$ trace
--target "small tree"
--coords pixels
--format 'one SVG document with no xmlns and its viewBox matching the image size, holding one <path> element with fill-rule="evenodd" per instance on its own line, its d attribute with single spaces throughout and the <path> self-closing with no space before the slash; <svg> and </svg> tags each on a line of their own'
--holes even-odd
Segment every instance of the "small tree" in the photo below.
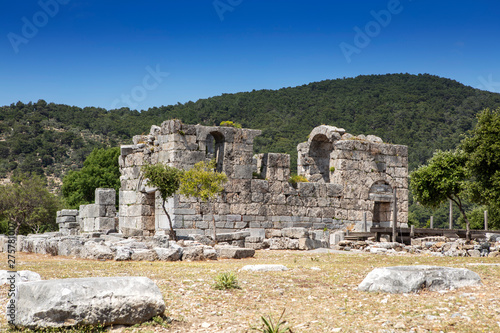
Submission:
<svg viewBox="0 0 500 333">
<path fill-rule="evenodd" d="M 457 205 L 466 223 L 466 237 L 470 241 L 470 224 L 463 205 L 463 201 L 468 185 L 468 173 L 465 166 L 467 159 L 463 151 L 436 151 L 432 158 L 429 160 L 427 165 L 421 166 L 410 174 L 410 185 L 416 200 L 425 206 L 436 208 L 442 203 L 450 199 Z"/>
<path fill-rule="evenodd" d="M 60 199 L 47 190 L 45 182 L 43 178 L 37 175 L 32 175 L 22 174 L 12 179 L 12 183 L 6 185 L 0 186 L 0 219 L 3 218 L 15 224 L 15 236 L 20 233 L 39 232 L 57 230 L 56 217 L 56 213 L 60 206 Z"/>
<path fill-rule="evenodd" d="M 214 214 L 215 216 L 215 207 L 214 202 L 216 198 L 224 189 L 223 185 L 227 180 L 227 176 L 223 173 L 216 172 L 215 169 L 216 162 L 213 160 L 209 162 L 204 162 L 204 161 L 196 163 L 192 169 L 185 171 L 181 177 L 181 184 L 179 193 L 191 197 L 199 198 L 202 202 L 206 202 L 211 205 L 213 236 L 215 242 L 216 240 L 216 228 Z"/>
<path fill-rule="evenodd" d="M 95 188 L 114 188 L 118 196 L 120 185 L 120 174 L 118 160 L 120 153 L 120 147 L 114 147 L 106 149 L 94 149 L 86 159 L 83 168 L 78 171 L 69 171 L 63 180 L 62 193 L 69 207 L 76 208 L 83 204 L 88 204 L 94 202 Z"/>
<path fill-rule="evenodd" d="M 180 186 L 180 178 L 183 172 L 176 168 L 163 164 L 158 164 L 154 165 L 145 165 L 142 167 L 143 175 L 147 180 L 146 184 L 149 186 L 156 187 L 160 193 L 162 200 L 162 208 L 167 217 L 169 222 L 170 234 L 171 239 L 177 240 L 176 236 L 170 216 L 165 206 L 166 201 L 173 196 Z"/>
</svg>

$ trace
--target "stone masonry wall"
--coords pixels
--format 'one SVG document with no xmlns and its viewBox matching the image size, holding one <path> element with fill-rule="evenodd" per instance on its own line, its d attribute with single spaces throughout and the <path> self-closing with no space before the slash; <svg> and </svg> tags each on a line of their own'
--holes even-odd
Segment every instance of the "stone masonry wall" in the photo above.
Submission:
<svg viewBox="0 0 500 333">
<path fill-rule="evenodd" d="M 310 182 L 299 183 L 294 186 L 288 182 L 290 174 L 290 155 L 273 153 L 253 155 L 253 140 L 261 131 L 235 128 L 183 124 L 177 120 L 169 120 L 158 126 L 153 126 L 149 135 L 133 137 L 134 144 L 121 147 L 120 165 L 122 186 L 120 190 L 119 230 L 127 235 L 147 235 L 160 234 L 168 229 L 168 223 L 161 207 L 161 199 L 154 189 L 147 187 L 141 175 L 141 166 L 148 163 L 163 163 L 187 170 L 200 161 L 216 158 L 218 171 L 225 172 L 229 179 L 225 186 L 225 190 L 215 205 L 215 219 L 218 232 L 229 232 L 246 229 L 280 229 L 288 227 L 303 227 L 314 230 L 337 229 L 361 223 L 363 212 L 367 213 L 369 222 L 386 223 L 393 187 L 398 189 L 398 216 L 400 223 L 407 223 L 407 147 L 387 144 L 377 137 L 352 136 L 341 129 L 330 126 L 319 126 L 312 131 L 308 141 L 299 145 L 298 173 L 307 177 Z M 195 199 L 177 195 L 168 201 L 167 206 L 178 235 L 197 234 L 210 234 L 211 208 Z"/>
<path fill-rule="evenodd" d="M 116 229 L 115 216 L 116 218 L 116 193 L 114 189 L 104 188 L 97 188 L 95 191 L 95 204 L 83 205 L 80 206 L 77 219 L 80 225 L 80 230 L 83 232 L 92 232 L 114 230 Z"/>
</svg>

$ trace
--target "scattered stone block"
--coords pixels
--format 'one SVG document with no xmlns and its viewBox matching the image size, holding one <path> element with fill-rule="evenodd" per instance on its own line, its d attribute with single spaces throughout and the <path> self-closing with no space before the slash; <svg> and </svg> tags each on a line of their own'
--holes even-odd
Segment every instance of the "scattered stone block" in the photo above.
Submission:
<svg viewBox="0 0 500 333">
<path fill-rule="evenodd" d="M 107 277 L 103 278 L 63 279 L 22 283 L 18 285 L 18 291 L 16 295 L 16 312 L 14 322 L 16 326 L 34 329 L 46 327 L 57 327 L 72 326 L 80 324 L 91 325 L 101 324 L 106 325 L 132 325 L 141 323 L 163 313 L 165 309 L 162 293 L 153 281 L 145 277 Z"/>
<path fill-rule="evenodd" d="M 432 266 L 397 266 L 391 267 L 377 268 L 370 272 L 358 287 L 358 290 L 373 292 L 404 293 L 417 292 L 424 288 L 432 291 L 436 291 L 469 286 L 478 286 L 482 284 L 479 275 L 467 269 Z"/>
<path fill-rule="evenodd" d="M 132 252 L 131 256 L 131 260 L 136 261 L 154 261 L 157 259 L 157 255 L 155 251 L 150 249 L 133 249 Z"/>
<path fill-rule="evenodd" d="M 309 238 L 309 233 L 306 228 L 294 227 L 296 228 L 284 228 L 281 230 L 282 232 L 283 237 L 286 237 L 296 239 L 305 238 Z"/>
<path fill-rule="evenodd" d="M 182 247 L 176 245 L 168 248 L 153 248 L 157 255 L 158 259 L 158 260 L 165 261 L 176 261 L 181 259 L 183 254 L 183 252 Z"/>
<path fill-rule="evenodd" d="M 245 271 L 258 272 L 281 271 L 287 271 L 288 269 L 287 267 L 283 265 L 273 264 L 263 264 L 259 265 L 246 265 L 241 269 Z"/>
<path fill-rule="evenodd" d="M 247 248 L 225 247 L 218 247 L 217 250 L 218 255 L 220 258 L 231 259 L 239 259 L 252 257 L 256 254 L 254 249 Z"/>
</svg>

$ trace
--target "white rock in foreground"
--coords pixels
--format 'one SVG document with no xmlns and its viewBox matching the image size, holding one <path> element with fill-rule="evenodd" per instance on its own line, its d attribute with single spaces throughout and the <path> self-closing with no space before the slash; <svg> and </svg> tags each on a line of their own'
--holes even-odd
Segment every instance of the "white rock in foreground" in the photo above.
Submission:
<svg viewBox="0 0 500 333">
<path fill-rule="evenodd" d="M 132 325 L 146 321 L 155 316 L 164 313 L 165 305 L 161 292 L 153 281 L 145 277 L 105 277 L 99 278 L 65 279 L 22 283 L 18 285 L 18 291 L 16 295 L 16 309 L 14 325 L 31 328 L 71 326 L 84 323 L 90 325 L 99 324 Z"/>
<path fill-rule="evenodd" d="M 15 273 L 9 273 L 9 271 L 5 270 L 0 270 L 0 285 L 5 284 L 9 284 L 12 282 L 8 279 L 12 277 L 13 274 L 15 274 L 15 283 L 23 282 L 40 281 L 41 277 L 38 273 L 27 270 L 22 270 Z"/>
<path fill-rule="evenodd" d="M 242 270 L 248 271 L 259 272 L 278 271 L 285 271 L 289 269 L 283 265 L 263 264 L 259 265 L 247 265 L 242 268 Z"/>
<path fill-rule="evenodd" d="M 469 286 L 478 286 L 482 284 L 479 275 L 467 269 L 432 266 L 397 266 L 393 267 L 377 268 L 370 272 L 358 287 L 358 290 L 373 292 L 404 293 L 416 292 L 425 288 L 432 291 L 436 291 Z"/>
</svg>

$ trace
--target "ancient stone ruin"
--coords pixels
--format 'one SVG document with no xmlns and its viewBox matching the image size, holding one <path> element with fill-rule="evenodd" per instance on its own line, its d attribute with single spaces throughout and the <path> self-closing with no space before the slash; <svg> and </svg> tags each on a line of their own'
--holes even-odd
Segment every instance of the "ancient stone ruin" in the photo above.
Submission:
<svg viewBox="0 0 500 333">
<path fill-rule="evenodd" d="M 147 236 L 168 234 L 169 223 L 161 207 L 161 199 L 155 188 L 149 188 L 141 174 L 141 165 L 162 163 L 187 170 L 200 161 L 216 159 L 216 171 L 225 172 L 229 180 L 215 207 L 215 220 L 218 233 L 227 233 L 245 230 L 263 230 L 267 235 L 274 230 L 297 227 L 313 231 L 326 231 L 349 228 L 359 229 L 366 213 L 368 228 L 372 225 L 390 226 L 393 195 L 393 189 L 397 189 L 398 226 L 406 226 L 408 210 L 407 146 L 384 143 L 380 138 L 369 135 L 354 136 L 337 127 L 322 125 L 313 129 L 307 141 L 298 145 L 298 174 L 307 178 L 308 182 L 290 183 L 290 156 L 286 154 L 270 153 L 254 155 L 253 141 L 262 132 L 257 130 L 218 126 L 187 125 L 178 120 L 167 120 L 160 126 L 152 126 L 149 135 L 138 135 L 133 138 L 133 145 L 122 146 L 119 160 L 121 175 L 121 187 L 119 195 L 119 231 L 126 236 Z M 177 195 L 168 201 L 167 208 L 172 216 L 173 226 L 178 236 L 198 235 L 211 235 L 210 228 L 211 215 L 207 206 L 194 199 Z"/>
</svg>

